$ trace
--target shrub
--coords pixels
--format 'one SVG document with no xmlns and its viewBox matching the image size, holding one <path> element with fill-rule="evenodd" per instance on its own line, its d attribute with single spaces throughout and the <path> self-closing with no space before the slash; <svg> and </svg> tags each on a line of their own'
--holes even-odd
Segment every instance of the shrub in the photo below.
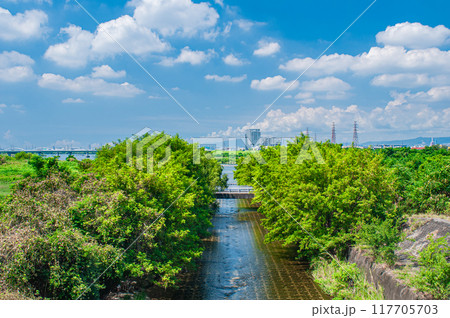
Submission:
<svg viewBox="0 0 450 318">
<path fill-rule="evenodd" d="M 194 266 L 193 260 L 201 256 L 202 250 L 201 238 L 206 236 L 215 199 L 214 195 L 215 189 L 223 184 L 220 165 L 215 160 L 207 158 L 203 151 L 200 156 L 200 163 L 196 165 L 192 162 L 193 146 L 176 136 L 168 141 L 173 151 L 173 157 L 164 166 L 155 166 L 155 174 L 149 174 L 126 164 L 126 143 L 105 147 L 99 153 L 97 159 L 82 167 L 82 173 L 78 162 L 58 162 L 56 158 L 45 159 L 33 155 L 29 163 L 36 172 L 37 177 L 25 179 L 14 186 L 12 195 L 0 203 L 0 282 L 4 282 L 4 291 L 0 288 L 0 296 L 11 297 L 10 290 L 19 290 L 21 296 L 58 299 L 89 298 L 100 298 L 103 292 L 122 281 L 140 279 L 166 287 L 176 284 L 178 273 Z M 165 154 L 156 152 L 159 157 Z M 100 280 L 91 285 L 100 276 Z"/>
<path fill-rule="evenodd" d="M 73 161 L 78 161 L 75 156 L 71 154 L 72 155 L 67 156 L 66 161 L 72 162 Z"/>
<path fill-rule="evenodd" d="M 67 176 L 70 176 L 70 172 L 67 166 L 69 162 L 59 164 L 58 157 L 44 158 L 34 154 L 28 162 L 28 164 L 35 170 L 35 175 L 39 178 L 44 178 L 54 173 L 63 173 Z"/>
<path fill-rule="evenodd" d="M 321 258 L 317 258 L 312 261 L 312 274 L 315 280 L 325 292 L 336 300 L 376 300 L 383 299 L 383 293 L 381 287 L 378 289 L 372 284 L 368 283 L 360 269 L 354 264 L 350 264 L 344 261 L 339 261 L 339 263 L 334 259 L 330 261 Z"/>
<path fill-rule="evenodd" d="M 415 214 L 428 213 L 450 215 L 450 151 L 445 148 L 432 146 L 422 150 L 415 150 L 407 148 L 389 149 L 380 150 L 385 156 L 383 162 L 384 165 L 393 168 L 396 178 L 396 205 L 399 210 L 406 214 Z"/>
<path fill-rule="evenodd" d="M 91 287 L 87 288 L 107 267 L 114 259 L 120 251 L 108 245 L 101 245 L 91 238 L 74 228 L 67 210 L 77 199 L 77 193 L 71 188 L 65 175 L 56 172 L 42 179 L 27 179 L 20 182 L 15 186 L 13 194 L 0 205 L 0 278 L 10 290 L 19 290 L 21 294 L 27 297 L 33 297 L 57 299 L 70 299 L 75 298 L 85 291 L 84 298 L 98 298 L 101 290 L 107 282 L 114 278 L 115 267 Z"/>
<path fill-rule="evenodd" d="M 398 248 L 398 243 L 402 240 L 401 231 L 392 219 L 387 219 L 383 221 L 377 218 L 374 222 L 362 225 L 357 237 L 356 243 L 362 248 L 369 250 L 376 262 L 380 263 L 384 262 L 390 265 L 394 265 L 397 258 L 396 257 L 395 252 Z"/>
<path fill-rule="evenodd" d="M 431 236 L 428 238 L 429 242 L 428 246 L 419 253 L 419 257 L 415 259 L 421 267 L 418 273 L 412 276 L 410 282 L 419 290 L 429 293 L 436 299 L 450 299 L 450 248 L 447 239 L 448 235 L 435 240 Z"/>
<path fill-rule="evenodd" d="M 119 250 L 107 245 L 100 245 L 73 229 L 55 231 L 46 235 L 33 235 L 28 239 L 22 242 L 22 253 L 14 253 L 3 268 L 3 274 L 9 284 L 26 294 L 47 299 L 75 299 L 81 296 L 85 298 L 100 298 L 100 291 L 106 287 L 105 283 L 109 281 L 116 281 L 119 276 L 114 265 L 108 269 L 108 267 L 119 254 Z M 101 275 L 105 269 L 107 272 Z"/>
<path fill-rule="evenodd" d="M 21 153 L 18 153 L 13 157 L 17 160 L 28 160 L 32 158 L 33 154 L 24 152 L 19 152 Z"/>
<path fill-rule="evenodd" d="M 84 159 L 80 161 L 78 161 L 79 168 L 83 171 L 87 171 L 92 167 L 92 163 L 93 161 L 89 159 Z"/>
<path fill-rule="evenodd" d="M 46 159 L 41 157 L 37 155 L 33 155 L 35 156 L 32 156 L 28 163 L 31 167 L 32 166 L 37 176 L 40 178 L 47 176 L 50 172 L 50 170 L 57 170 L 58 165 L 57 158 L 50 158 Z"/>
<path fill-rule="evenodd" d="M 0 165 L 5 164 L 12 161 L 15 161 L 14 157 L 11 157 L 7 155 L 0 155 Z"/>
</svg>

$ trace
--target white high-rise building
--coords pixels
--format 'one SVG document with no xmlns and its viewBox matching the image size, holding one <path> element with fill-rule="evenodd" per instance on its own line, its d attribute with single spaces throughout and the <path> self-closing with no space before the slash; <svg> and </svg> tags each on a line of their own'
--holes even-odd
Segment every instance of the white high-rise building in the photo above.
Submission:
<svg viewBox="0 0 450 318">
<path fill-rule="evenodd" d="M 245 134 L 245 141 L 247 148 L 252 148 L 256 146 L 261 137 L 261 134 L 260 129 L 248 129 Z"/>
</svg>

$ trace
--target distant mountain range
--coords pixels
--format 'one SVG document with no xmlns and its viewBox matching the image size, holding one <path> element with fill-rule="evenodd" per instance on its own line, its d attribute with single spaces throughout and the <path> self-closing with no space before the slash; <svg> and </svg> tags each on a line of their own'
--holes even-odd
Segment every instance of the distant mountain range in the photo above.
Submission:
<svg viewBox="0 0 450 318">
<path fill-rule="evenodd" d="M 422 145 L 425 146 L 429 146 L 431 142 L 432 137 L 416 137 L 418 138 L 401 140 L 381 141 L 370 141 L 359 144 L 362 146 L 377 145 L 397 145 L 414 146 L 418 146 Z M 433 140 L 435 144 L 450 144 L 450 137 L 433 137 Z"/>
</svg>

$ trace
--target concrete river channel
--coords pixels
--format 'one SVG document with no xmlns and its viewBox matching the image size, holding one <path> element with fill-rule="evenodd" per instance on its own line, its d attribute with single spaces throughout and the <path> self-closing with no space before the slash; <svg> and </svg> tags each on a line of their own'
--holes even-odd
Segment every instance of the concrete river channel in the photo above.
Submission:
<svg viewBox="0 0 450 318">
<path fill-rule="evenodd" d="M 211 300 L 234 299 L 238 300 L 297 299 L 329 299 L 314 282 L 308 271 L 308 264 L 295 259 L 296 248 L 283 247 L 280 243 L 264 243 L 265 229 L 259 224 L 262 217 L 255 207 L 248 207 L 249 200 L 233 199 L 219 199 L 219 207 L 212 220 L 211 238 L 205 242 L 205 249 L 197 270 L 184 276 L 180 288 L 173 290 L 148 290 L 148 297 L 155 299 L 176 299 L 193 300 L 200 299 Z M 224 171 L 229 177 L 229 187 L 238 187 L 233 177 L 234 166 L 224 166 Z"/>
</svg>

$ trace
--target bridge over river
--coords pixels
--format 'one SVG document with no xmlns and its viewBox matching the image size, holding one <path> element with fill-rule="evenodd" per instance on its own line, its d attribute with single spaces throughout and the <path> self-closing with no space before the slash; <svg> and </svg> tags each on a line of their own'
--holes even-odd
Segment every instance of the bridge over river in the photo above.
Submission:
<svg viewBox="0 0 450 318">
<path fill-rule="evenodd" d="M 0 150 L 0 154 L 7 154 L 8 156 L 12 156 L 22 152 L 34 154 L 36 154 L 40 156 L 60 156 L 64 155 L 68 156 L 73 155 L 79 155 L 88 157 L 91 155 L 95 155 L 97 154 L 97 150 Z"/>
<path fill-rule="evenodd" d="M 216 198 L 221 199 L 253 199 L 254 197 L 253 188 L 249 186 L 238 186 L 237 183 L 228 183 L 228 187 L 225 189 L 218 192 L 216 192 Z"/>
<path fill-rule="evenodd" d="M 186 300 L 199 299 L 305 299 L 329 299 L 314 282 L 308 271 L 309 264 L 295 259 L 297 246 L 286 247 L 278 242 L 266 244 L 263 239 L 266 231 L 261 225 L 262 215 L 254 208 L 249 206 L 249 200 L 253 195 L 251 187 L 239 187 L 233 177 L 234 166 L 225 166 L 224 173 L 229 175 L 229 182 L 227 190 L 217 193 L 219 207 L 212 219 L 211 237 L 204 240 L 204 252 L 199 262 L 199 268 L 183 275 L 180 289 L 165 289 L 153 287 L 146 290 L 147 299 L 182 299 Z"/>
</svg>

